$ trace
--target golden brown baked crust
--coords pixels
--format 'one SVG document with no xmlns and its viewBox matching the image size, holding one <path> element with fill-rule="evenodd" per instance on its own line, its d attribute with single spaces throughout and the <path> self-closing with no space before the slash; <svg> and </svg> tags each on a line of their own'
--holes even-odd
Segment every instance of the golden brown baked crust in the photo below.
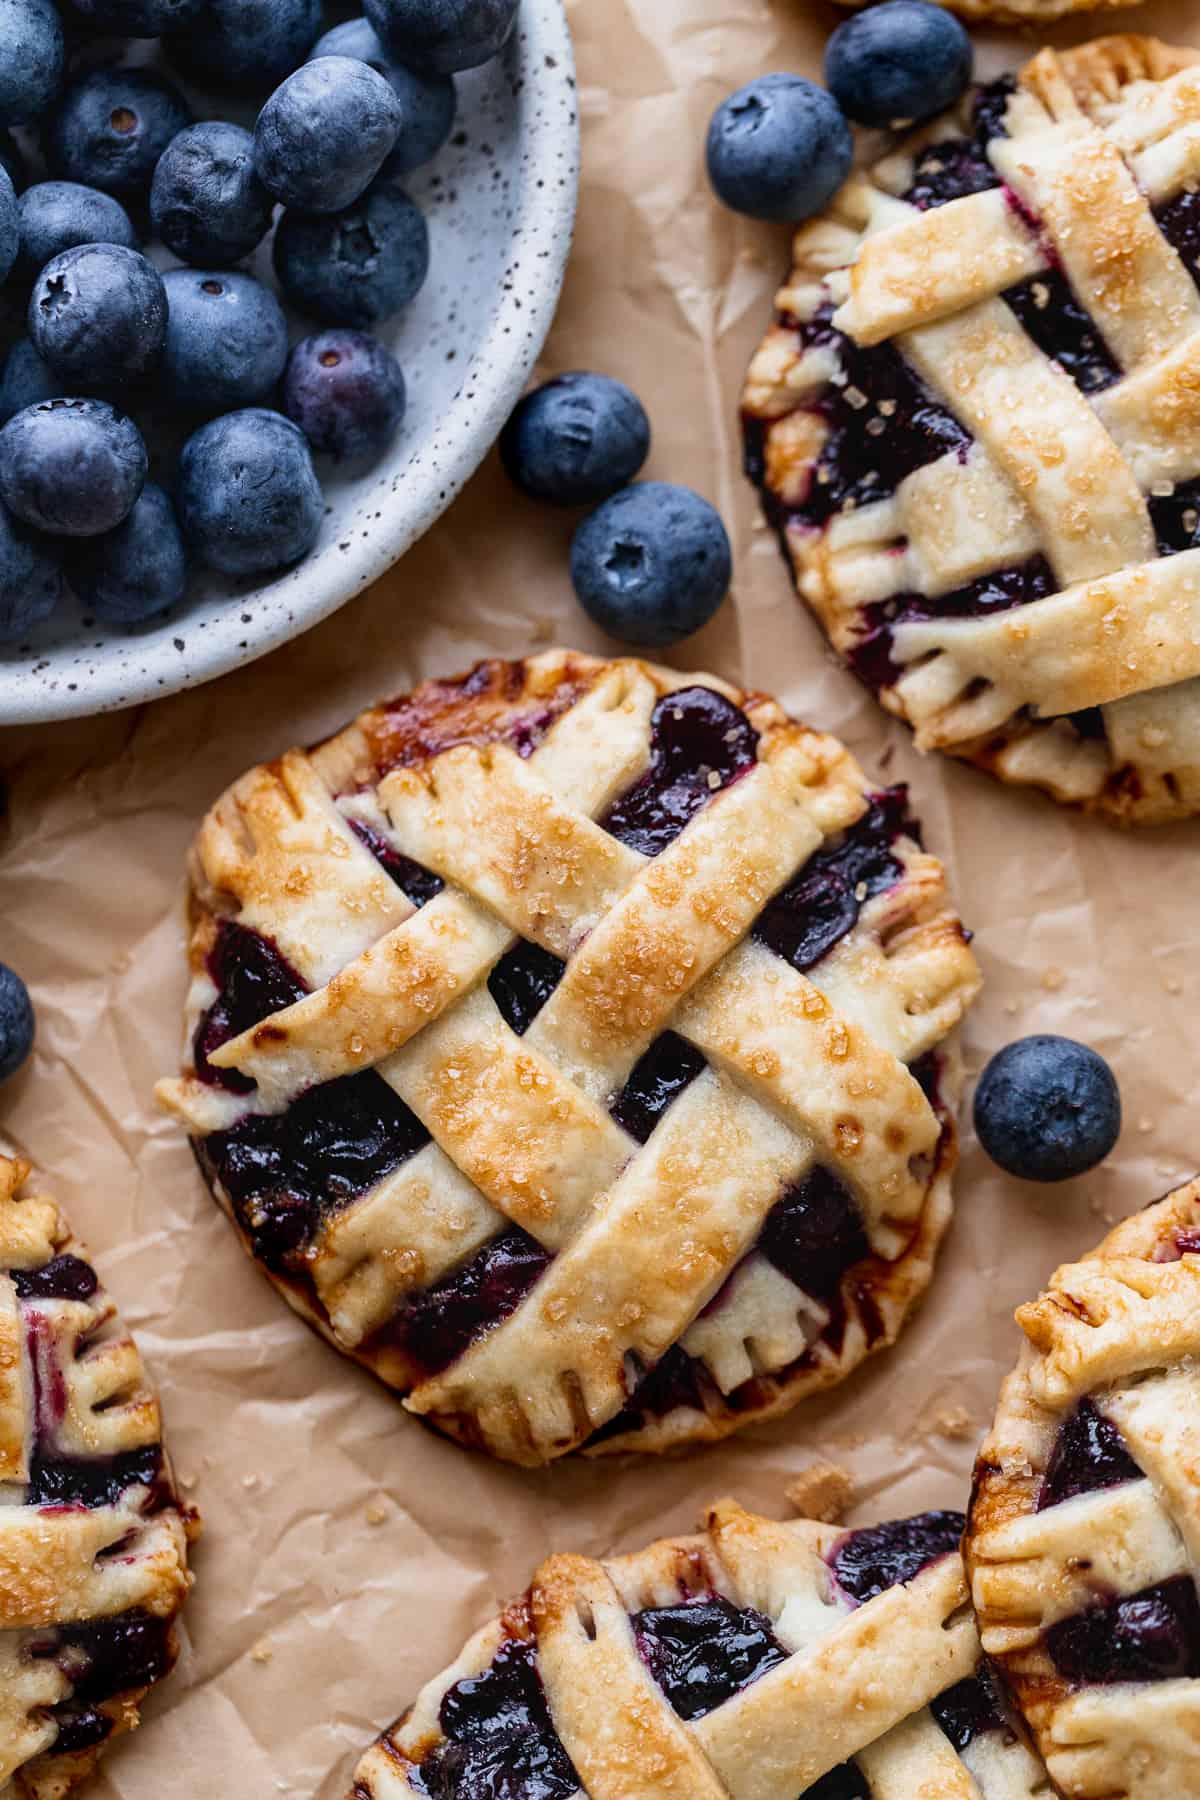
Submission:
<svg viewBox="0 0 1200 1800">
<path fill-rule="evenodd" d="M 960 112 L 921 128 L 871 170 L 854 175 L 824 216 L 800 229 L 774 324 L 751 364 L 743 399 L 751 464 L 805 603 L 885 706 L 912 725 L 920 748 L 941 749 L 1067 803 L 1139 825 L 1192 816 L 1200 807 L 1200 509 L 1190 505 L 1200 486 L 1200 277 L 1184 210 L 1199 178 L 1200 52 L 1127 33 L 1033 58 L 1010 97 L 990 90 L 986 106 L 1003 110 L 1003 129 L 981 132 L 971 95 Z M 887 398 L 897 364 L 939 415 L 925 451 L 897 456 L 888 439 L 927 401 Z M 840 414 L 865 421 L 865 449 L 843 453 Z M 852 480 L 846 453 L 865 462 Z"/>
<path fill-rule="evenodd" d="M 1138 4 L 1140 0 L 938 0 L 950 11 L 972 21 L 986 20 L 994 23 L 1015 26 L 1048 24 L 1075 13 L 1109 11 Z M 863 0 L 838 0 L 841 4 L 856 10 L 863 4 Z"/>
<path fill-rule="evenodd" d="M 891 1342 L 926 1284 L 950 1211 L 957 1059 L 944 1041 L 978 988 L 978 973 L 937 863 L 895 822 L 884 878 L 830 884 L 821 859 L 875 826 L 864 775 L 838 743 L 790 720 L 774 702 L 709 678 L 552 651 L 520 664 L 491 663 L 370 712 L 325 744 L 251 772 L 218 801 L 201 830 L 192 863 L 192 980 L 185 1075 L 159 1092 L 192 1133 L 215 1193 L 300 1314 L 405 1395 L 409 1408 L 465 1442 L 530 1465 L 581 1447 L 662 1449 L 724 1434 L 841 1378 L 869 1352 Z M 420 1123 L 408 1148 L 367 1184 L 320 1201 L 292 1251 L 267 1253 L 263 1222 L 278 1192 L 232 1195 L 225 1175 L 253 1133 L 256 1145 L 366 1071 L 374 1094 Z M 826 1170 L 860 1215 L 865 1248 L 826 1302 L 807 1295 L 755 1246 L 779 1196 Z M 647 855 L 636 836 L 595 824 L 658 765 L 664 733 L 689 731 L 689 705 L 720 720 L 715 757 L 747 757 L 721 774 L 703 762 L 677 834 Z M 412 1318 L 431 1287 L 458 1302 L 500 1246 L 540 1265 L 509 1307 L 497 1306 L 440 1366 L 413 1356 Z M 295 999 L 218 1032 L 198 1073 L 194 1048 L 224 1003 L 212 973 L 232 927 L 274 947 L 299 981 Z M 810 866 L 823 903 L 846 909 L 845 928 L 805 974 L 752 934 L 765 906 Z M 651 1047 L 684 1040 L 693 1080 L 639 1132 L 614 1101 Z M 529 1017 L 502 1012 L 493 995 L 515 941 L 556 971 Z M 686 1354 L 687 1396 L 653 1413 L 627 1411 L 631 1380 L 677 1346 Z M 412 859 L 445 883 L 418 907 L 386 872 L 376 853 Z"/>
<path fill-rule="evenodd" d="M 177 1653 L 175 1622 L 188 1589 L 187 1542 L 198 1530 L 197 1514 L 178 1500 L 162 1445 L 158 1403 L 147 1386 L 139 1354 L 52 1199 L 24 1189 L 29 1165 L 0 1154 L 0 1794 L 7 1800 L 59 1800 L 92 1772 L 107 1742 L 139 1724 L 139 1705 L 150 1686 L 168 1673 Z"/>
<path fill-rule="evenodd" d="M 953 1548 L 860 1601 L 840 1583 L 839 1554 L 855 1533 L 804 1519 L 778 1524 L 724 1500 L 706 1510 L 699 1536 L 661 1541 L 636 1554 L 600 1562 L 573 1555 L 553 1555 L 537 1572 L 528 1594 L 472 1639 L 457 1662 L 425 1688 L 410 1711 L 373 1745 L 355 1772 L 352 1800 L 399 1800 L 412 1794 L 452 1793 L 454 1747 L 447 1743 L 445 1702 L 519 1645 L 532 1664 L 552 1729 L 578 1778 L 578 1796 L 607 1800 L 635 1793 L 647 1800 L 768 1800 L 804 1792 L 846 1762 L 873 1800 L 907 1800 L 919 1794 L 954 1800 L 1028 1800 L 1045 1792 L 1045 1773 L 1000 1716 L 989 1717 L 990 1697 L 974 1683 L 981 1659 L 959 1556 Z M 680 1609 L 711 1598 L 724 1603 L 774 1640 L 775 1664 L 724 1696 L 681 1716 L 640 1651 L 636 1627 L 647 1609 Z M 944 1730 L 931 1706 L 951 1688 L 973 1728 Z M 697 1640 L 697 1663 L 706 1671 L 721 1666 L 719 1642 L 706 1654 Z"/>
<path fill-rule="evenodd" d="M 1191 1625 L 1200 1530 L 1200 1415 L 1195 1372 L 1200 1341 L 1200 1182 L 1193 1182 L 1119 1225 L 1088 1258 L 1056 1270 L 1045 1293 L 1016 1313 L 1026 1339 L 1018 1365 L 1002 1389 L 993 1429 L 980 1452 L 964 1548 L 984 1649 L 996 1659 L 1060 1790 L 1070 1800 L 1109 1794 L 1156 1800 L 1194 1791 L 1200 1776 L 1200 1681 L 1187 1669 L 1200 1658 L 1200 1640 Z M 1139 1661 L 1138 1618 L 1158 1613 L 1159 1644 L 1171 1643 L 1152 1670 Z M 1172 1620 L 1179 1593 L 1185 1610 Z"/>
</svg>

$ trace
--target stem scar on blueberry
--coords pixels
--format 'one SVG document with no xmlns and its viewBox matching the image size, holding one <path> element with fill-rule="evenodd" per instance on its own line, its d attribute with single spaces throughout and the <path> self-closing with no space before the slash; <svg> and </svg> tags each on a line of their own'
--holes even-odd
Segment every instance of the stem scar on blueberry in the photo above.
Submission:
<svg viewBox="0 0 1200 1800">
<path fill-rule="evenodd" d="M 110 123 L 114 130 L 123 135 L 128 135 L 134 132 L 138 126 L 138 117 L 130 108 L 122 106 L 114 109 L 110 116 Z"/>
</svg>

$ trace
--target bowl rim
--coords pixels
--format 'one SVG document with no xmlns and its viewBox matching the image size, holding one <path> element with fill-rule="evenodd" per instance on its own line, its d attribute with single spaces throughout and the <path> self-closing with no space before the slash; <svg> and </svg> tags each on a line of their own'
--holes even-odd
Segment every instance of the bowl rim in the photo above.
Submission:
<svg viewBox="0 0 1200 1800">
<path fill-rule="evenodd" d="M 565 132 L 561 88 L 575 92 L 575 62 L 564 0 L 521 0 L 515 43 L 506 53 L 522 125 L 513 241 L 537 239 L 536 282 L 502 292 L 487 331 L 478 344 L 453 405 L 439 426 L 433 451 L 404 472 L 409 503 L 390 532 L 385 518 L 368 539 L 356 532 L 341 554 L 330 551 L 279 576 L 274 605 L 254 608 L 248 621 L 233 594 L 223 628 L 192 635 L 185 656 L 179 632 L 139 644 L 138 666 L 100 650 L 85 681 L 39 681 L 36 665 L 17 664 L 8 677 L 0 660 L 0 726 L 57 721 L 120 710 L 201 685 L 261 657 L 320 623 L 385 574 L 443 514 L 480 467 L 527 382 L 556 314 L 571 247 L 579 189 L 580 151 L 578 108 L 573 106 Z M 285 592 L 290 584 L 296 592 L 289 605 Z"/>
</svg>

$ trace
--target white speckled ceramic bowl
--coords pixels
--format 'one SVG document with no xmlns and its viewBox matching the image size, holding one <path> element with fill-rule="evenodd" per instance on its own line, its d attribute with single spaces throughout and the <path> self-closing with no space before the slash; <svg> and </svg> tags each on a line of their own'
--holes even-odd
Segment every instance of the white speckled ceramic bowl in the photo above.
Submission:
<svg viewBox="0 0 1200 1800">
<path fill-rule="evenodd" d="M 146 629 L 130 633 L 101 628 L 68 599 L 29 643 L 0 647 L 0 723 L 45 721 L 118 709 L 200 683 L 260 656 L 333 612 L 379 576 L 431 526 L 478 467 L 519 395 L 552 321 L 570 245 L 578 180 L 578 132 L 572 49 L 561 0 L 522 0 L 519 28 L 502 59 L 459 80 L 460 116 L 453 140 L 433 163 L 405 183 L 430 220 L 432 246 L 431 276 L 416 302 L 382 332 L 402 362 L 410 391 L 406 421 L 388 458 L 362 479 L 349 481 L 320 466 L 328 509 L 318 544 L 303 564 L 262 585 L 231 586 L 227 579 L 199 574 L 185 603 Z M 320 328 L 295 319 L 293 337 Z M 269 258 L 261 252 L 255 266 L 269 271 Z"/>
</svg>

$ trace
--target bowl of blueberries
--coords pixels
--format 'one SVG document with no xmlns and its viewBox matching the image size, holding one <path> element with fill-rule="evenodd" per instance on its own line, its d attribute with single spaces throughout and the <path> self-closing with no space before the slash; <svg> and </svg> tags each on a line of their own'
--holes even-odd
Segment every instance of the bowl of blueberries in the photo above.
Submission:
<svg viewBox="0 0 1200 1800">
<path fill-rule="evenodd" d="M 485 456 L 519 395 L 553 318 L 571 239 L 579 173 L 572 49 L 561 0 L 366 0 L 363 16 L 328 17 L 314 0 L 0 0 L 0 724 L 92 714 L 160 696 L 245 663 L 326 616 L 384 572 L 438 517 Z"/>
</svg>

